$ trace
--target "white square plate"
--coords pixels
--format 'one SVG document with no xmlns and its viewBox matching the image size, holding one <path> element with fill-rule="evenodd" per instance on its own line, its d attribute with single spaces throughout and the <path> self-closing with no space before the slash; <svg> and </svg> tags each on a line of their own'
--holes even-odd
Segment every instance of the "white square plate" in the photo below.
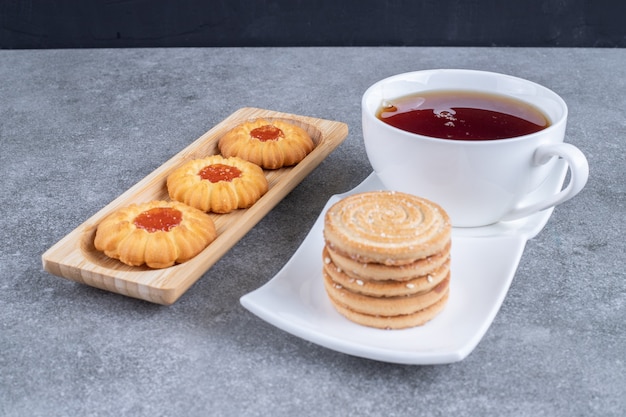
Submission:
<svg viewBox="0 0 626 417">
<path fill-rule="evenodd" d="M 404 330 L 379 330 L 352 323 L 334 310 L 324 290 L 322 280 L 323 217 L 326 210 L 339 199 L 358 192 L 384 189 L 376 175 L 372 174 L 352 191 L 331 198 L 302 244 L 281 270 L 264 286 L 243 296 L 240 301 L 244 307 L 265 321 L 289 333 L 333 350 L 356 356 L 387 362 L 405 364 L 439 364 L 460 361 L 470 354 L 483 337 L 499 310 L 514 276 L 527 240 L 539 233 L 550 217 L 552 208 L 524 219 L 480 228 L 453 229 L 452 240 L 450 298 L 444 310 L 430 322 L 422 326 Z M 555 175 L 533 194 L 537 197 L 555 192 L 562 187 L 567 167 L 560 160 L 555 167 Z"/>
</svg>

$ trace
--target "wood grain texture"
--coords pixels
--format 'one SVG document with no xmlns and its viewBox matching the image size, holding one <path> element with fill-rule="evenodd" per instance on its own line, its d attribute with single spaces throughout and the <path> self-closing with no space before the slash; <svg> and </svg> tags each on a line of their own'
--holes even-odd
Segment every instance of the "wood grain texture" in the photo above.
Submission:
<svg viewBox="0 0 626 417">
<path fill-rule="evenodd" d="M 253 108 L 242 108 L 221 122 L 99 211 L 55 244 L 42 255 L 43 268 L 49 273 L 74 281 L 127 296 L 165 305 L 171 305 L 281 200 L 336 148 L 348 135 L 348 127 L 344 123 Z M 169 200 L 165 182 L 170 172 L 186 161 L 219 153 L 217 145 L 220 137 L 240 123 L 261 117 L 284 120 L 300 126 L 310 134 L 316 145 L 314 149 L 305 159 L 295 166 L 273 170 L 264 170 L 269 184 L 269 191 L 251 207 L 226 214 L 211 214 L 219 236 L 203 252 L 187 262 L 164 269 L 155 270 L 145 267 L 132 267 L 110 258 L 96 250 L 93 243 L 97 226 L 102 219 L 113 211 L 134 203 L 146 202 L 157 199 Z"/>
</svg>

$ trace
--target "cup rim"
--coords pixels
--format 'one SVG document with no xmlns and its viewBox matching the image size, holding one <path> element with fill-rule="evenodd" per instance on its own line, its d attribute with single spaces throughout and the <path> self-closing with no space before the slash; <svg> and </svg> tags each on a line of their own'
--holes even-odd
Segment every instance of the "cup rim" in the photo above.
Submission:
<svg viewBox="0 0 626 417">
<path fill-rule="evenodd" d="M 566 123 L 568 116 L 568 108 L 566 103 L 561 96 L 551 89 L 536 82 L 512 75 L 490 71 L 469 69 L 447 68 L 440 68 L 438 69 L 430 69 L 410 71 L 389 76 L 378 81 L 368 87 L 362 95 L 361 104 L 362 110 L 365 115 L 378 125 L 383 127 L 413 138 L 418 137 L 423 140 L 434 141 L 438 143 L 448 143 L 466 146 L 483 146 L 487 144 L 506 143 L 517 141 L 527 140 L 532 137 L 545 135 L 561 127 L 562 124 Z M 367 109 L 366 101 L 373 91 L 381 85 L 388 82 L 418 74 L 427 74 L 430 73 L 452 73 L 482 75 L 494 76 L 524 83 L 534 87 L 547 93 L 562 107 L 562 114 L 560 118 L 552 123 L 547 127 L 537 132 L 524 135 L 507 138 L 503 138 L 495 140 L 489 139 L 466 141 L 452 140 L 419 134 L 407 131 L 388 124 L 382 121 Z M 463 91 L 483 91 L 476 89 L 468 88 Z M 542 111 L 541 107 L 531 104 L 537 107 Z"/>
</svg>

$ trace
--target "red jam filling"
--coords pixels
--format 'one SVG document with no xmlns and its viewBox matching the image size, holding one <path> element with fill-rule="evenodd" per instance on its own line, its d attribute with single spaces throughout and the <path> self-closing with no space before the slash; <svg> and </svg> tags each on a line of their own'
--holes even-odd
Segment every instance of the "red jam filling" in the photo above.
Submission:
<svg viewBox="0 0 626 417">
<path fill-rule="evenodd" d="M 272 125 L 265 125 L 258 128 L 251 130 L 250 135 L 255 138 L 263 142 L 273 140 L 277 140 L 285 136 L 282 130 Z"/>
<path fill-rule="evenodd" d="M 198 174 L 203 180 L 207 180 L 213 183 L 221 181 L 231 181 L 236 178 L 238 178 L 242 175 L 242 171 L 236 167 L 224 164 L 214 164 L 203 167 L 198 173 Z"/>
<path fill-rule="evenodd" d="M 140 213 L 134 220 L 134 225 L 151 233 L 158 231 L 163 231 L 167 232 L 181 223 L 183 218 L 181 211 L 168 207 L 156 207 Z"/>
</svg>

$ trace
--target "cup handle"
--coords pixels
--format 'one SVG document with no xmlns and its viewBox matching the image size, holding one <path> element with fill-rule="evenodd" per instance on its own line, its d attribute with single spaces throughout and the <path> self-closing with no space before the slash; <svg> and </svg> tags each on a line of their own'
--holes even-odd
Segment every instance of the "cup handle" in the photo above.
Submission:
<svg viewBox="0 0 626 417">
<path fill-rule="evenodd" d="M 513 220 L 528 216 L 535 213 L 562 203 L 570 199 L 579 193 L 587 183 L 589 171 L 587 159 L 581 151 L 573 145 L 565 143 L 542 145 L 535 152 L 533 158 L 534 165 L 542 165 L 547 163 L 555 156 L 563 158 L 569 164 L 570 178 L 568 184 L 564 189 L 542 201 L 532 204 L 515 208 L 504 216 L 501 220 L 506 221 Z"/>
</svg>

